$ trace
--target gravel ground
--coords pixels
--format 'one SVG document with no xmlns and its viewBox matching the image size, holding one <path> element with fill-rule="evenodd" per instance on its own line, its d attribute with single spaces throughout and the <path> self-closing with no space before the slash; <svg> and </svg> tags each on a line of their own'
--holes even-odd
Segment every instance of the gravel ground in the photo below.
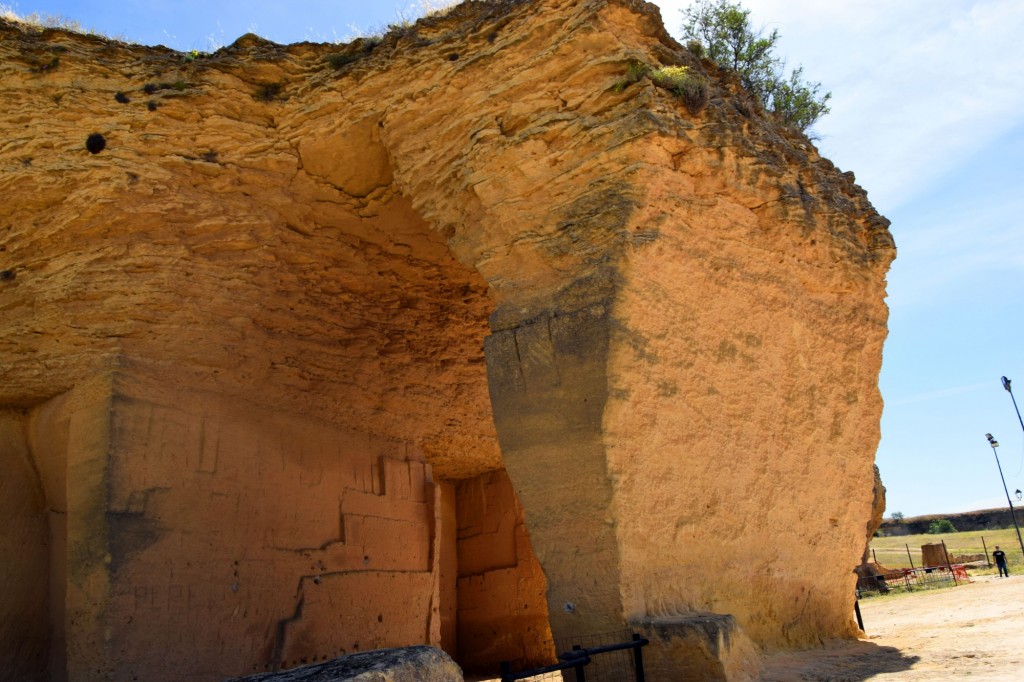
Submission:
<svg viewBox="0 0 1024 682">
<path fill-rule="evenodd" d="M 1007 578 L 992 576 L 974 577 L 972 584 L 932 591 L 872 598 L 860 602 L 867 635 L 861 641 L 837 643 L 823 649 L 775 656 L 767 662 L 762 678 L 766 682 L 805 681 L 820 682 L 891 681 L 929 681 L 962 679 L 993 681 L 1024 681 L 1024 576 L 1017 574 Z"/>
</svg>

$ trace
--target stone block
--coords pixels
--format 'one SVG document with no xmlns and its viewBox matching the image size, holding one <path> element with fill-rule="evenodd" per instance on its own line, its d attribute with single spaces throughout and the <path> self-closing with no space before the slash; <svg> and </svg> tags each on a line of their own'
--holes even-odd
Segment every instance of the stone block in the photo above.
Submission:
<svg viewBox="0 0 1024 682">
<path fill-rule="evenodd" d="M 706 613 L 695 613 L 671 617 L 638 619 L 630 623 L 632 628 L 650 641 L 651 645 L 643 648 L 644 666 L 648 679 L 681 682 L 748 682 L 758 679 L 761 667 L 761 659 L 757 649 L 737 624 L 736 619 L 730 615 Z"/>
<path fill-rule="evenodd" d="M 462 670 L 446 653 L 437 648 L 425 646 L 408 647 L 376 650 L 344 656 L 327 662 L 274 673 L 265 673 L 232 680 L 227 682 L 412 682 L 463 682 Z"/>
</svg>

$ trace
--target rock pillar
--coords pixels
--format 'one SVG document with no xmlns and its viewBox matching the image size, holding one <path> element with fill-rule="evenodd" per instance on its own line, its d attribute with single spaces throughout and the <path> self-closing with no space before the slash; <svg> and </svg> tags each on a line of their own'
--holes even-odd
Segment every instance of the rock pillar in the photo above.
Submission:
<svg viewBox="0 0 1024 682">
<path fill-rule="evenodd" d="M 608 475 L 602 419 L 608 391 L 607 366 L 609 342 L 609 314 L 603 306 L 596 305 L 573 312 L 532 321 L 488 337 L 486 348 L 492 404 L 505 463 L 524 506 L 533 544 L 548 580 L 548 609 L 553 632 L 558 637 L 604 633 L 623 628 L 618 551 L 612 513 L 612 484 Z"/>
</svg>

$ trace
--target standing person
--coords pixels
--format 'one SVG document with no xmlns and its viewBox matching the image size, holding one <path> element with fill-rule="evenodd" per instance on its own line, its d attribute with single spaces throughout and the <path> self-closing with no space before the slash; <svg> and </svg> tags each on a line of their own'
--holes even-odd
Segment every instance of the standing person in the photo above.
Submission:
<svg viewBox="0 0 1024 682">
<path fill-rule="evenodd" d="M 1008 571 L 1005 552 L 1002 551 L 997 544 L 993 553 L 993 557 L 996 562 L 1000 577 L 1008 577 Z"/>
</svg>

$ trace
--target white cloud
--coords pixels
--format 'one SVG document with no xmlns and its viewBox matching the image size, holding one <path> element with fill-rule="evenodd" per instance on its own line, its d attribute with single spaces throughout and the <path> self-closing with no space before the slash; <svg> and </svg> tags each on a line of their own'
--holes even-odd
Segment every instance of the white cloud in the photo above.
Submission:
<svg viewBox="0 0 1024 682">
<path fill-rule="evenodd" d="M 1019 273 L 1024 272 L 1024 225 L 1019 218 L 1024 212 L 1024 197 L 1010 197 L 1006 190 L 1002 194 L 963 198 L 946 202 L 936 212 L 920 207 L 900 225 L 898 244 L 899 254 L 889 279 L 896 287 L 899 295 L 889 303 L 894 307 L 918 304 L 930 300 L 943 305 L 952 291 L 966 292 L 981 281 L 1004 281 L 1008 285 L 1019 281 Z"/>
<path fill-rule="evenodd" d="M 1007 500 L 1005 496 L 997 495 L 992 495 L 985 497 L 961 502 L 951 503 L 947 507 L 943 507 L 942 513 L 964 513 L 981 510 L 990 509 L 1007 509 Z M 935 513 L 933 510 L 926 513 Z"/>
<path fill-rule="evenodd" d="M 947 398 L 972 393 L 984 389 L 991 388 L 993 382 L 987 381 L 965 386 L 961 386 L 938 389 L 915 394 L 907 397 L 885 402 L 888 407 L 911 404 L 921 402 Z"/>
</svg>

